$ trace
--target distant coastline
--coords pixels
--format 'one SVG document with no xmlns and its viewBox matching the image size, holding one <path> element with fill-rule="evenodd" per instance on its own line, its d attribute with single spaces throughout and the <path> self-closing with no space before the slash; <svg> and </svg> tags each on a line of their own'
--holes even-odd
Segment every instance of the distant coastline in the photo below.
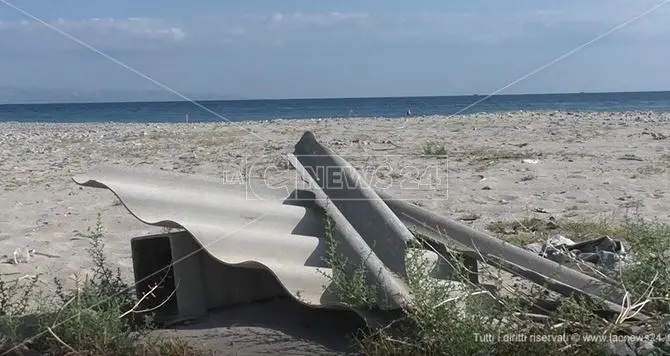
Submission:
<svg viewBox="0 0 670 356">
<path fill-rule="evenodd" d="M 161 102 L 178 101 L 183 99 L 178 95 L 165 90 L 88 90 L 60 88 L 62 89 L 0 87 L 0 105 L 37 105 L 60 104 L 84 104 L 107 103 L 144 102 Z M 241 96 L 192 92 L 185 92 L 181 95 L 188 98 L 196 98 L 199 100 L 208 100 L 212 101 L 221 100 L 243 100 L 247 98 Z"/>
<path fill-rule="evenodd" d="M 493 95 L 476 93 L 472 94 L 448 95 L 400 96 L 387 96 L 337 97 L 310 97 L 288 98 L 259 98 L 230 95 L 223 95 L 204 93 L 187 93 L 182 95 L 199 103 L 248 101 L 252 102 L 265 101 L 306 101 L 339 100 L 394 99 L 423 99 L 446 98 L 466 98 L 473 97 L 480 98 L 495 97 L 499 98 L 564 96 L 581 95 L 615 95 L 619 94 L 666 95 L 670 96 L 670 90 L 665 91 L 635 91 L 613 92 L 576 92 L 542 93 L 504 94 L 497 94 Z M 115 96 L 121 95 L 125 99 L 97 99 L 91 98 L 79 101 L 70 99 L 36 99 L 11 102 L 7 100 L 6 94 L 0 87 L 0 105 L 40 105 L 63 104 L 113 104 L 136 103 L 179 103 L 192 101 L 183 99 L 175 100 L 175 94 L 162 91 L 106 91 L 112 93 L 123 92 Z M 99 91 L 96 96 L 104 95 L 105 91 Z M 146 96 L 153 96 L 157 99 L 147 99 Z"/>
</svg>

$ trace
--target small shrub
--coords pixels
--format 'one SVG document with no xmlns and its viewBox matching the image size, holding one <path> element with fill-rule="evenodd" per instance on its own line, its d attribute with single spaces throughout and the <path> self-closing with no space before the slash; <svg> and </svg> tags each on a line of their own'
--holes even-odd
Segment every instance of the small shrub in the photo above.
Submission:
<svg viewBox="0 0 670 356">
<path fill-rule="evenodd" d="M 150 336 L 154 325 L 150 316 L 136 315 L 132 310 L 136 302 L 132 287 L 123 282 L 119 268 L 115 269 L 108 263 L 104 250 L 104 230 L 99 215 L 95 227 L 88 229 L 82 237 L 89 239 L 90 245 L 87 251 L 92 259 L 94 267 L 92 277 L 76 278 L 76 288 L 70 291 L 65 288 L 62 280 L 54 279 L 56 287 L 53 297 L 40 296 L 41 300 L 33 311 L 29 309 L 31 298 L 35 297 L 33 292 L 34 281 L 23 285 L 0 282 L 0 328 L 4 333 L 0 351 L 21 349 L 22 345 L 29 344 L 31 349 L 50 355 L 63 355 L 70 354 L 95 356 L 142 355 L 152 356 L 165 355 L 203 355 L 181 340 L 164 341 Z"/>
<path fill-rule="evenodd" d="M 436 156 L 441 156 L 443 157 L 447 155 L 447 151 L 444 145 L 442 145 L 432 141 L 428 141 L 422 146 L 423 155 L 435 157 Z"/>
<path fill-rule="evenodd" d="M 331 218 L 325 217 L 325 224 L 326 252 L 325 261 L 331 269 L 330 279 L 334 288 L 333 292 L 337 295 L 341 302 L 355 309 L 368 310 L 372 309 L 376 306 L 377 298 L 376 290 L 370 287 L 370 284 L 365 274 L 366 270 L 363 264 L 353 266 L 352 262 L 337 253 L 337 242 L 333 238 L 334 224 Z"/>
<path fill-rule="evenodd" d="M 623 285 L 637 298 L 644 296 L 652 287 L 656 298 L 651 299 L 652 309 L 658 310 L 663 313 L 670 313 L 670 226 L 656 221 L 649 222 L 637 219 L 626 223 L 621 233 L 621 239 L 625 241 L 629 247 L 634 264 L 623 271 Z"/>
<path fill-rule="evenodd" d="M 487 229 L 492 232 L 505 238 L 505 240 L 516 244 L 520 244 L 541 241 L 545 241 L 553 235 L 560 234 L 575 241 L 581 241 L 605 236 L 618 237 L 623 233 L 624 229 L 620 224 L 616 224 L 610 219 L 591 220 L 563 219 L 542 219 L 534 217 L 517 220 L 507 221 L 495 221 L 488 224 Z"/>
<path fill-rule="evenodd" d="M 35 295 L 35 286 L 39 277 L 28 279 L 18 279 L 11 281 L 0 280 L 0 353 L 11 347 L 24 331 L 24 327 L 21 322 L 30 305 L 32 299 Z"/>
<path fill-rule="evenodd" d="M 471 164 L 484 163 L 496 163 L 502 161 L 522 159 L 532 158 L 533 154 L 529 152 L 525 151 L 515 151 L 500 149 L 478 148 L 479 149 L 474 149 L 467 152 L 467 156 L 470 158 Z"/>
</svg>

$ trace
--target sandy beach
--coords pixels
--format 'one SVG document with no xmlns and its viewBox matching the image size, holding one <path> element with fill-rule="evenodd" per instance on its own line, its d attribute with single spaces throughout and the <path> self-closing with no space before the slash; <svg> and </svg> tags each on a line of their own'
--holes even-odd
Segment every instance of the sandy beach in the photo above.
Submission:
<svg viewBox="0 0 670 356">
<path fill-rule="evenodd" d="M 76 233 L 94 225 L 99 212 L 106 231 L 106 247 L 110 261 L 118 265 L 130 283 L 132 277 L 129 238 L 161 231 L 138 222 L 108 190 L 78 187 L 70 177 L 85 172 L 97 165 L 134 166 L 220 177 L 223 183 L 248 175 L 265 179 L 269 185 L 280 186 L 296 178 L 285 157 L 306 130 L 312 131 L 319 140 L 343 156 L 367 177 L 374 180 L 378 189 L 482 229 L 492 221 L 518 219 L 538 215 L 560 217 L 590 218 L 607 217 L 619 220 L 633 214 L 670 223 L 670 114 L 641 112 L 605 113 L 533 112 L 510 112 L 446 117 L 328 119 L 293 121 L 190 124 L 42 124 L 0 123 L 0 201 L 4 209 L 0 213 L 0 254 L 10 257 L 17 247 L 27 247 L 51 256 L 37 255 L 28 263 L 0 265 L 3 278 L 41 274 L 45 289 L 54 276 L 65 278 L 90 272 L 90 260 L 85 252 L 88 242 Z M 311 352 L 328 350 L 327 346 L 312 346 Z M 238 346 L 253 342 L 247 337 Z"/>
</svg>

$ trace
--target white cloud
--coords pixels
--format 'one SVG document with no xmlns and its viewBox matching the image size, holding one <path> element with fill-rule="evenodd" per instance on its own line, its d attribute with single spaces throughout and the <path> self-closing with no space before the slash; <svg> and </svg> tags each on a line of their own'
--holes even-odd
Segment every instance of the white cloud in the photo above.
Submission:
<svg viewBox="0 0 670 356">
<path fill-rule="evenodd" d="M 340 23 L 363 20 L 369 18 L 369 14 L 365 13 L 342 13 L 338 12 L 318 13 L 312 13 L 295 12 L 291 13 L 275 13 L 270 15 L 252 16 L 246 18 L 251 19 L 268 19 L 272 22 L 302 23 L 307 24 L 313 24 L 321 26 L 328 26 Z"/>
<path fill-rule="evenodd" d="M 509 8 L 501 5 L 468 13 L 317 13 L 285 12 L 249 15 L 213 13 L 191 18 L 166 19 L 146 18 L 50 19 L 50 23 L 144 73 L 180 90 L 225 90 L 251 96 L 301 96 L 388 95 L 490 92 L 640 13 L 659 0 L 595 0 L 584 2 L 573 1 L 532 9 Z M 670 38 L 670 26 L 666 25 L 669 6 L 642 19 L 514 87 L 533 92 L 552 90 L 577 91 L 612 89 L 655 88 L 663 84 L 667 51 L 662 45 Z M 103 59 L 41 24 L 25 21 L 0 22 L 0 64 L 6 69 L 0 79 L 3 83 L 80 87 L 119 87 L 146 84 L 143 79 Z M 637 87 L 616 84 L 631 82 Z"/>
<path fill-rule="evenodd" d="M 613 5 L 606 7 L 593 5 L 498 12 L 377 14 L 361 13 L 306 13 L 300 12 L 245 15 L 213 14 L 205 17 L 175 20 L 148 18 L 94 18 L 82 20 L 55 19 L 49 23 L 79 39 L 102 49 L 147 50 L 178 45 L 205 48 L 229 47 L 233 49 L 331 49 L 340 46 L 366 48 L 373 46 L 415 46 L 466 45 L 482 46 L 511 44 L 532 45 L 555 43 L 575 44 L 595 37 L 648 8 L 650 0 L 635 2 L 624 0 L 610 0 Z M 9 48 L 58 48 L 71 49 L 78 46 L 42 24 L 25 20 L 13 22 L 0 22 L 0 52 Z M 656 38 L 670 35 L 670 30 L 660 14 L 644 18 L 616 33 L 620 38 L 637 40 L 652 36 Z"/>
<path fill-rule="evenodd" d="M 92 18 L 83 20 L 74 20 L 58 19 L 47 22 L 50 26 L 36 21 L 30 21 L 0 22 L 0 45 L 16 48 L 40 47 L 47 48 L 60 48 L 67 49 L 76 44 L 50 27 L 51 26 L 93 46 L 120 48 L 127 46 L 135 47 L 139 43 L 155 42 L 166 43 L 178 43 L 188 38 L 185 30 L 179 26 L 173 25 L 163 20 L 144 18 L 129 18 L 125 19 L 103 18 Z M 53 40 L 47 43 L 46 39 Z"/>
</svg>

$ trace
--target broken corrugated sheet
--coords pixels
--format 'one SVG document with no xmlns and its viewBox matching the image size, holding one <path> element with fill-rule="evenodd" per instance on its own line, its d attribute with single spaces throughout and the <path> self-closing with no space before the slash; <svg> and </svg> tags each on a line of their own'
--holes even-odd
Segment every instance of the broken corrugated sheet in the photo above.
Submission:
<svg viewBox="0 0 670 356">
<path fill-rule="evenodd" d="M 438 242 L 451 238 L 463 246 L 485 256 L 488 262 L 496 264 L 512 273 L 532 280 L 538 283 L 546 283 L 556 291 L 563 294 L 580 293 L 591 297 L 602 298 L 611 310 L 619 311 L 623 293 L 610 284 L 552 261 L 546 260 L 523 249 L 408 203 L 385 196 L 384 200 L 372 189 L 350 164 L 326 147 L 319 144 L 311 132 L 306 132 L 296 146 L 295 157 L 290 160 L 295 165 L 306 164 L 310 170 L 298 169 L 302 177 L 309 180 L 313 189 L 321 192 L 316 195 L 321 196 L 323 200 L 330 200 L 340 210 L 346 213 L 346 217 L 355 221 L 359 230 L 369 227 L 366 220 L 368 217 L 376 226 L 366 235 L 366 241 L 372 246 L 383 245 L 375 251 L 379 255 L 385 253 L 388 261 L 392 261 L 394 256 L 398 255 L 398 248 L 394 251 L 389 250 L 389 246 L 397 246 L 399 241 L 410 243 L 413 237 L 399 219 Z M 375 208 L 369 212 L 357 210 L 365 206 Z M 366 200 L 372 203 L 367 205 L 355 204 L 359 200 Z M 390 236 L 395 238 L 378 240 L 379 236 Z M 402 274 L 400 266 L 395 272 Z M 388 223 L 380 225 L 380 220 Z"/>
<path fill-rule="evenodd" d="M 173 262 L 185 265 L 190 263 L 176 260 L 192 255 L 199 246 L 216 261 L 229 266 L 266 269 L 274 275 L 284 289 L 295 299 L 309 306 L 339 308 L 348 306 L 340 302 L 333 292 L 330 269 L 325 262 L 327 244 L 323 210 L 314 205 L 314 193 L 307 199 L 279 194 L 282 190 L 264 191 L 255 186 L 253 196 L 249 197 L 248 185 L 227 185 L 210 178 L 156 171 L 103 167 L 73 178 L 80 185 L 110 189 L 134 217 L 150 225 L 185 229 L 189 234 L 174 234 L 170 235 Z M 379 307 L 384 310 L 394 310 L 405 307 L 410 296 L 409 288 L 403 278 L 406 241 L 414 238 L 386 206 L 386 211 L 373 213 L 386 205 L 369 206 L 373 200 L 360 199 L 353 202 L 367 213 L 357 220 L 343 215 L 334 205 L 326 204 L 320 205 L 336 223 L 332 236 L 337 242 L 337 251 L 354 266 L 366 266 L 368 277 L 379 285 Z M 181 317 L 192 312 L 197 314 L 198 305 L 216 288 L 194 281 L 207 279 L 198 274 L 214 273 L 211 263 L 200 258 L 200 262 L 174 269 L 182 278 L 182 291 L 178 290 L 179 308 Z M 389 249 L 387 233 L 394 233 L 394 228 L 397 234 L 389 236 L 396 239 L 398 250 Z M 385 248 L 384 262 L 377 256 L 378 247 Z M 195 289 L 210 289 L 197 297 L 185 293 L 197 294 Z M 314 191 L 322 198 L 328 198 L 313 185 Z M 191 246 L 189 235 L 198 243 L 196 247 Z M 376 238 L 375 247 L 369 246 L 370 238 Z M 220 288 L 237 289 L 234 284 Z M 371 227 L 376 228 L 376 234 L 370 235 Z M 365 233 L 367 241 L 359 234 L 359 230 Z M 368 227 L 359 226 L 364 219 Z M 357 224 L 356 229 L 351 225 L 350 220 Z"/>
<path fill-rule="evenodd" d="M 410 288 L 402 278 L 406 278 L 406 258 L 408 244 L 418 245 L 414 237 L 351 165 L 331 151 L 319 144 L 311 132 L 306 132 L 296 145 L 294 154 L 289 156 L 290 162 L 296 169 L 300 177 L 307 182 L 316 197 L 315 202 L 334 220 L 336 230 L 341 234 L 344 245 L 338 246 L 345 256 L 353 258 L 352 265 L 357 266 L 364 264 L 368 273 L 367 279 L 381 287 L 380 292 L 384 293 L 378 300 L 388 302 L 387 308 L 405 307 L 410 299 Z"/>
<path fill-rule="evenodd" d="M 605 306 L 617 313 L 623 309 L 620 304 L 623 299 L 624 292 L 613 285 L 550 260 L 544 258 L 529 251 L 486 234 L 417 206 L 380 194 L 384 200 L 403 222 L 437 242 L 443 244 L 447 244 L 452 240 L 465 247 L 474 251 L 482 256 L 486 263 L 497 266 L 513 274 L 530 280 L 564 295 L 580 294 L 604 301 Z M 641 313 L 636 316 L 641 320 L 647 317 Z"/>
<path fill-rule="evenodd" d="M 225 264 L 267 268 L 275 274 L 286 290 L 298 300 L 312 306 L 322 306 L 337 304 L 336 300 L 324 294 L 324 287 L 330 283 L 328 278 L 329 270 L 320 257 L 325 249 L 323 238 L 323 224 L 320 214 L 312 209 L 286 204 L 276 199 L 249 199 L 244 185 L 223 185 L 220 181 L 180 174 L 133 169 L 100 168 L 72 179 L 80 185 L 110 189 L 115 194 L 130 213 L 143 222 L 152 225 L 173 228 L 182 228 L 188 231 L 209 255 Z"/>
<path fill-rule="evenodd" d="M 309 306 L 335 308 L 350 307 L 339 300 L 333 292 L 330 267 L 325 263 L 327 237 L 335 239 L 337 251 L 356 266 L 363 266 L 368 280 L 379 288 L 378 307 L 384 310 L 398 310 L 411 302 L 411 291 L 407 281 L 406 261 L 409 252 L 419 251 L 423 258 L 433 261 L 440 260 L 435 252 L 421 249 L 421 244 L 407 228 L 411 226 L 437 244 L 446 244 L 449 238 L 480 256 L 487 262 L 564 294 L 578 293 L 605 299 L 612 310 L 620 310 L 621 295 L 607 283 L 554 262 L 416 206 L 375 192 L 350 164 L 329 149 L 319 144 L 313 134 L 306 132 L 288 157 L 299 177 L 308 184 L 311 193 L 288 187 L 284 189 L 264 189 L 262 184 L 250 181 L 240 184 L 227 185 L 216 179 L 171 173 L 133 169 L 101 168 L 72 179 L 80 185 L 103 188 L 113 191 L 131 214 L 147 224 L 172 228 L 183 228 L 189 233 L 170 236 L 173 262 L 201 246 L 211 260 L 223 265 L 266 270 L 272 273 L 285 291 L 295 299 Z M 182 277 L 211 282 L 210 273 L 215 270 L 211 263 L 201 260 L 190 267 L 183 268 Z M 334 230 L 326 231 L 324 225 L 326 216 L 335 222 Z M 183 305 L 193 307 L 199 303 L 196 297 Z M 427 277 L 444 278 L 433 271 L 426 271 Z M 182 299 L 189 299 L 188 291 L 182 291 Z M 235 289 L 234 284 L 217 288 Z M 209 275 L 205 279 L 197 273 Z"/>
</svg>

